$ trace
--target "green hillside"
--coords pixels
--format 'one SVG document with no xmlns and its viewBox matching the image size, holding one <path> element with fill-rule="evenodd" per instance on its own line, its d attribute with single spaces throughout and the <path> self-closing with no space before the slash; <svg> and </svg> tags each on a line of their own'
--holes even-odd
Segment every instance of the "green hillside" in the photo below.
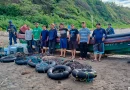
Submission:
<svg viewBox="0 0 130 90">
<path fill-rule="evenodd" d="M 47 25 L 51 23 L 54 23 L 59 24 L 60 22 L 64 22 L 66 25 L 71 24 L 75 24 L 75 25 L 78 29 L 80 26 L 80 22 L 85 21 L 87 22 L 87 26 L 92 29 L 92 25 L 91 21 L 93 16 L 94 25 L 98 22 L 100 22 L 104 28 L 105 27 L 106 27 L 108 23 L 112 23 L 114 28 L 126 28 L 130 27 L 130 8 L 123 7 L 121 6 L 117 6 L 116 4 L 112 3 L 104 3 L 100 0 L 1 0 L 0 5 L 0 27 L 4 29 L 6 29 L 6 27 L 8 24 L 8 20 L 13 20 L 13 21 L 17 27 L 18 28 L 25 23 L 29 25 L 33 28 L 34 27 L 33 23 L 38 22 L 42 25 L 42 24 Z"/>
</svg>

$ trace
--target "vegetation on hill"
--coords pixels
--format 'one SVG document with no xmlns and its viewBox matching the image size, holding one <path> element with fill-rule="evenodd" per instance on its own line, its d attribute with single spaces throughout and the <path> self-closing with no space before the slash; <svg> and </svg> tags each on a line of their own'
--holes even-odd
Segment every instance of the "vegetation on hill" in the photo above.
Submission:
<svg viewBox="0 0 130 90">
<path fill-rule="evenodd" d="M 130 8 L 119 6 L 113 3 L 104 3 L 100 0 L 1 0 L 0 5 L 0 27 L 4 29 L 6 29 L 9 20 L 13 20 L 14 23 L 17 27 L 18 28 L 24 24 L 26 24 L 30 25 L 33 29 L 34 25 L 32 25 L 36 22 L 38 22 L 42 25 L 49 25 L 50 23 L 54 23 L 58 24 L 61 22 L 65 23 L 67 25 L 71 24 L 75 24 L 76 27 L 79 28 L 81 27 L 80 22 L 84 21 L 88 22 L 87 23 L 88 28 L 92 28 L 92 19 L 94 24 L 93 25 L 94 25 L 98 22 L 100 22 L 104 28 L 105 27 L 106 27 L 108 23 L 112 23 L 114 28 L 128 28 L 130 23 Z"/>
</svg>

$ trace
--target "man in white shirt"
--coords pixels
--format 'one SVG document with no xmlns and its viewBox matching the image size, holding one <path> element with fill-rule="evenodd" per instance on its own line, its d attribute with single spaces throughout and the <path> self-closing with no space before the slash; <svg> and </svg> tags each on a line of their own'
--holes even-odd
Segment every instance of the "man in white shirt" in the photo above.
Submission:
<svg viewBox="0 0 130 90">
<path fill-rule="evenodd" d="M 32 29 L 31 31 L 29 26 L 27 26 L 28 28 L 29 29 L 25 31 L 25 40 L 27 41 L 27 45 L 28 51 L 29 53 L 33 53 L 32 46 L 32 38 L 33 34 L 32 33 Z"/>
</svg>

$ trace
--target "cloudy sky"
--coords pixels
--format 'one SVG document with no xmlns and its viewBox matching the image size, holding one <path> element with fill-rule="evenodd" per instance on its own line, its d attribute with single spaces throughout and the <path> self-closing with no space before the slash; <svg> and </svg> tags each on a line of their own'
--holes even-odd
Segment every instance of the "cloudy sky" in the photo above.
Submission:
<svg viewBox="0 0 130 90">
<path fill-rule="evenodd" d="M 122 5 L 126 7 L 130 7 L 130 0 L 103 0 L 101 1 L 108 2 L 114 2 L 119 5 Z"/>
</svg>

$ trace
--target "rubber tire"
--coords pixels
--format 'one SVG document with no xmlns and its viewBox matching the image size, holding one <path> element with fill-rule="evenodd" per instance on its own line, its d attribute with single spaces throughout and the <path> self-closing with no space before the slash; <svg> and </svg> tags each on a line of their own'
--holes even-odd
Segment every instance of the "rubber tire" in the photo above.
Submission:
<svg viewBox="0 0 130 90">
<path fill-rule="evenodd" d="M 41 62 L 41 60 L 37 59 L 36 58 L 37 62 L 38 63 L 33 62 L 32 59 L 30 61 L 29 59 L 27 63 L 30 67 L 34 68 L 37 67 L 35 66 Z"/>
<path fill-rule="evenodd" d="M 72 76 L 78 79 L 92 79 L 97 77 L 96 71 L 92 70 L 83 70 L 79 69 L 74 69 L 72 72 Z M 86 75 L 86 71 L 89 73 L 87 74 Z M 89 76 L 88 77 L 88 75 L 89 75 Z"/>
<path fill-rule="evenodd" d="M 27 57 L 25 61 L 23 58 L 18 58 L 15 60 L 15 64 L 20 65 L 27 65 L 28 60 Z"/>
<path fill-rule="evenodd" d="M 130 64 L 130 61 L 129 61 L 126 63 Z"/>
<path fill-rule="evenodd" d="M 0 59 L 5 56 L 8 56 L 4 54 L 0 54 Z"/>
<path fill-rule="evenodd" d="M 55 66 L 49 69 L 47 73 L 48 77 L 55 80 L 60 80 L 67 79 L 71 73 L 71 68 L 69 66 L 61 65 L 57 65 L 59 66 Z M 54 73 L 55 70 L 61 70 L 59 69 L 63 69 L 65 70 L 61 73 Z"/>
<path fill-rule="evenodd" d="M 48 69 L 50 69 L 50 68 L 55 66 L 56 64 L 56 62 L 54 61 L 44 61 L 36 65 L 36 71 L 39 73 L 47 73 Z M 45 64 L 47 66 L 42 65 L 44 66 L 40 66 L 40 64 Z"/>
<path fill-rule="evenodd" d="M 5 56 L 1 58 L 0 61 L 0 62 L 7 63 L 14 62 L 15 59 L 16 61 L 16 57 L 14 56 Z"/>
</svg>

